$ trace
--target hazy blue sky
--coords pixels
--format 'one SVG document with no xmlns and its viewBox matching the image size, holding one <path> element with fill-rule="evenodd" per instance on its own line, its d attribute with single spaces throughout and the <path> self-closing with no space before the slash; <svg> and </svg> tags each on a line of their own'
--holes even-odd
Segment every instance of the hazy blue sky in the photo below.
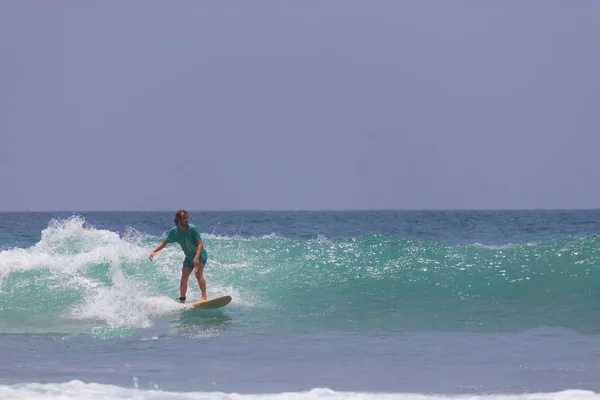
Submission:
<svg viewBox="0 0 600 400">
<path fill-rule="evenodd" d="M 117 210 L 345 209 L 600 208 L 600 0 L 556 1 L 347 1 L 28 1 L 6 0 L 0 1 L 0 210 Z"/>
</svg>

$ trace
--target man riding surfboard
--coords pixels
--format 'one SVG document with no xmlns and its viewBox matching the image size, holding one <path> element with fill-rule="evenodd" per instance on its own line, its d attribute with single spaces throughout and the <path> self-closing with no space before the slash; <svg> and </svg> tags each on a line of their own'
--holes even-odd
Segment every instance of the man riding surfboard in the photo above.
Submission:
<svg viewBox="0 0 600 400">
<path fill-rule="evenodd" d="M 201 293 L 201 301 L 206 300 L 206 283 L 203 274 L 203 270 L 207 260 L 207 253 L 204 247 L 198 230 L 196 226 L 189 223 L 189 213 L 184 210 L 178 210 L 174 219 L 175 226 L 171 228 L 166 237 L 149 255 L 149 259 L 152 260 L 156 252 L 160 251 L 170 243 L 176 242 L 179 243 L 185 255 L 185 259 L 183 265 L 180 286 L 180 296 L 178 300 L 182 303 L 186 303 L 187 281 L 193 269 L 198 281 Z"/>
</svg>

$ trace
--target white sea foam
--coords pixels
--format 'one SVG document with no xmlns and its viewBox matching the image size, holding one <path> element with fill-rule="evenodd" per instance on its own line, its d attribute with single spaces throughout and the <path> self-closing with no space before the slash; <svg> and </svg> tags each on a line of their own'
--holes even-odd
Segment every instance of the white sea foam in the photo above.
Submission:
<svg viewBox="0 0 600 400">
<path fill-rule="evenodd" d="M 85 221 L 79 217 L 73 217 L 67 220 L 50 222 L 49 227 L 42 231 L 41 240 L 34 246 L 26 249 L 16 248 L 0 252 L 0 274 L 5 274 L 16 271 L 21 271 L 45 269 L 51 272 L 73 274 L 78 273 L 93 264 L 114 264 L 119 262 L 123 259 L 136 260 L 142 259 L 145 254 L 140 247 L 122 239 L 115 232 L 84 227 Z"/>
<path fill-rule="evenodd" d="M 19 400 L 23 399 L 40 400 L 64 400 L 79 399 L 83 400 L 126 399 L 151 400 L 198 400 L 207 399 L 230 400 L 272 400 L 279 399 L 294 400 L 298 399 L 355 400 L 371 399 L 380 400 L 514 400 L 600 400 L 600 394 L 589 391 L 577 390 L 569 390 L 551 393 L 514 394 L 506 395 L 502 394 L 494 395 L 483 394 L 465 395 L 433 395 L 413 393 L 390 393 L 346 392 L 336 391 L 325 388 L 316 388 L 308 391 L 261 394 L 249 394 L 214 392 L 172 392 L 160 390 L 160 386 L 154 382 L 149 385 L 153 389 L 146 390 L 140 389 L 136 379 L 135 388 L 124 388 L 112 385 L 93 383 L 86 383 L 75 380 L 70 382 L 45 384 L 33 383 L 21 384 L 9 386 L 0 385 L 0 397 L 4 400 Z"/>
</svg>

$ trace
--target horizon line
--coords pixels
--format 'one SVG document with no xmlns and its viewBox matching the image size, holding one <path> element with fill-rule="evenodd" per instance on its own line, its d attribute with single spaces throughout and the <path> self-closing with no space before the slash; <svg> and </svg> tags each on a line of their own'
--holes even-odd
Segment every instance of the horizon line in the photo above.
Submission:
<svg viewBox="0 0 600 400">
<path fill-rule="evenodd" d="M 373 212 L 384 211 L 407 212 L 421 212 L 425 211 L 429 212 L 450 211 L 591 211 L 600 210 L 600 207 L 592 208 L 547 208 L 542 207 L 538 208 L 403 208 L 367 208 L 345 209 L 301 209 L 297 208 L 289 209 L 190 209 L 185 209 L 190 212 Z M 146 210 L 124 209 L 90 209 L 70 210 L 66 209 L 50 210 L 42 210 L 30 209 L 20 210 L 17 209 L 13 210 L 0 210 L 0 213 L 86 213 L 131 212 L 174 212 L 178 210 L 174 209 L 150 209 Z"/>
</svg>

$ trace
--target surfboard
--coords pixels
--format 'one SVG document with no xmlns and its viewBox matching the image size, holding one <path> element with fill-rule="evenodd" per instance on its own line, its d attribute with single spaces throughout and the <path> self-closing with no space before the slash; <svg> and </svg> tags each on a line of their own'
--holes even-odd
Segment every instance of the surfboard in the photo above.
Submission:
<svg viewBox="0 0 600 400">
<path fill-rule="evenodd" d="M 206 301 L 199 301 L 191 303 L 184 303 L 185 306 L 198 309 L 214 309 L 223 307 L 230 303 L 232 299 L 231 296 L 225 295 L 227 296 L 221 296 L 205 300 Z"/>
</svg>

